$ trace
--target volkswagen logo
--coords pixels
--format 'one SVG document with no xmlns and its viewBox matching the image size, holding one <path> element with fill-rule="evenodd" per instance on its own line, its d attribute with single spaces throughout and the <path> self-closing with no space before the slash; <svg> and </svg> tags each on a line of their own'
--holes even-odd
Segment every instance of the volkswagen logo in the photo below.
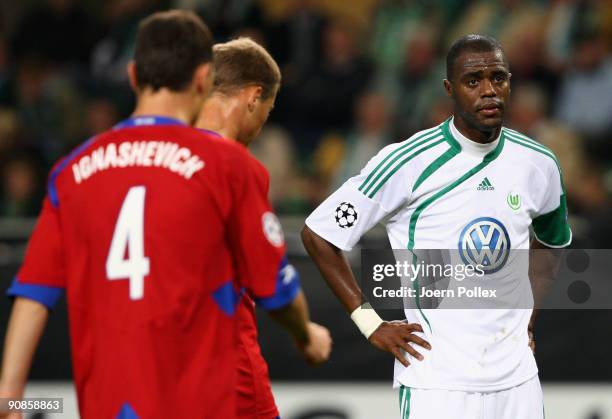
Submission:
<svg viewBox="0 0 612 419">
<path fill-rule="evenodd" d="M 460 237 L 458 246 L 460 255 L 463 261 L 467 265 L 482 265 L 485 274 L 494 273 L 503 267 L 508 258 L 511 245 L 509 234 L 503 224 L 499 221 L 490 217 L 481 217 L 470 222 L 462 231 Z"/>
</svg>

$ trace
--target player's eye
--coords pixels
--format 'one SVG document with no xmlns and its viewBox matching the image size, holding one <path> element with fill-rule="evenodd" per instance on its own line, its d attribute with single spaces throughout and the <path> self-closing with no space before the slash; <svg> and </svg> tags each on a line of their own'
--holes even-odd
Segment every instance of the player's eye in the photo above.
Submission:
<svg viewBox="0 0 612 419">
<path fill-rule="evenodd" d="M 476 79 L 469 79 L 468 82 L 468 86 L 472 87 L 476 87 L 478 84 L 478 80 Z"/>
<path fill-rule="evenodd" d="M 505 81 L 506 79 L 505 75 L 501 74 L 499 74 L 495 76 L 495 81 L 499 83 L 501 83 Z"/>
</svg>

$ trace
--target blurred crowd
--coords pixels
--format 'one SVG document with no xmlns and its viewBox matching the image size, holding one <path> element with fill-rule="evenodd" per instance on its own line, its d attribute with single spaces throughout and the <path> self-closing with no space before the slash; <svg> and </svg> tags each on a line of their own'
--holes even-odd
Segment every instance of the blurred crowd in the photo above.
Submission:
<svg viewBox="0 0 612 419">
<path fill-rule="evenodd" d="M 485 33 L 498 37 L 504 48 L 512 71 L 512 101 L 506 124 L 534 138 L 555 151 L 563 168 L 577 246 L 606 248 L 612 240 L 611 206 L 612 176 L 612 2 L 604 0 L 354 0 L 350 1 L 330 0 L 35 0 L 0 3 L 0 216 L 35 216 L 45 191 L 45 175 L 53 163 L 75 145 L 108 128 L 129 114 L 133 101 L 124 69 L 131 56 L 137 22 L 154 10 L 177 7 L 195 9 L 209 25 L 217 41 L 248 35 L 267 47 L 282 67 L 283 83 L 271 120 L 252 149 L 271 172 L 271 199 L 280 214 L 305 214 L 342 182 L 359 171 L 369 159 L 386 144 L 404 140 L 417 131 L 441 122 L 453 112 L 442 86 L 446 50 L 456 37 L 468 33 Z"/>
</svg>

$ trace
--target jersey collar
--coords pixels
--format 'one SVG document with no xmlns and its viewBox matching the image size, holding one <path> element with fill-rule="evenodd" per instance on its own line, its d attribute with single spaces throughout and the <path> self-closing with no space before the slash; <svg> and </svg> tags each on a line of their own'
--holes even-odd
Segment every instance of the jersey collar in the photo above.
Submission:
<svg viewBox="0 0 612 419">
<path fill-rule="evenodd" d="M 212 135 L 212 136 L 221 138 L 222 136 L 222 135 L 215 131 L 210 130 L 206 129 L 198 128 L 198 130 L 204 133 L 206 133 Z"/>
<path fill-rule="evenodd" d="M 486 144 L 478 143 L 464 136 L 456 127 L 454 123 L 454 117 L 450 116 L 442 125 L 442 130 L 445 137 L 452 147 L 469 155 L 480 158 L 494 154 L 498 155 L 503 146 L 502 129 L 499 135 L 493 142 Z"/>
<path fill-rule="evenodd" d="M 117 124 L 113 128 L 114 130 L 119 129 L 131 127 L 142 126 L 174 125 L 187 126 L 184 122 L 174 118 L 162 116 L 147 115 L 143 116 L 132 117 L 127 119 Z"/>
</svg>

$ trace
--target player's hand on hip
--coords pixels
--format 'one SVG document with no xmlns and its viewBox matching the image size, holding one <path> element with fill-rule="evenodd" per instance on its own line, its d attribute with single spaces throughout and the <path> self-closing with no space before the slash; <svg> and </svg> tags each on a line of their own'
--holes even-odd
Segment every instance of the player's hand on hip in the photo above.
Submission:
<svg viewBox="0 0 612 419">
<path fill-rule="evenodd" d="M 534 335 L 532 330 L 528 330 L 528 334 L 529 338 L 528 345 L 534 354 L 535 354 L 536 346 Z"/>
<path fill-rule="evenodd" d="M 313 322 L 308 322 L 308 328 L 309 340 L 307 344 L 299 345 L 298 346 L 306 361 L 311 365 L 318 365 L 328 360 L 330 355 L 332 344 L 333 342 L 329 330 L 325 327 Z"/>
<path fill-rule="evenodd" d="M 534 318 L 533 315 L 528 324 L 527 332 L 528 330 L 528 345 L 530 349 L 531 349 L 533 354 L 535 354 L 536 346 L 533 328 L 534 330 Z"/>
<path fill-rule="evenodd" d="M 411 364 L 405 357 L 405 352 L 422 361 L 425 358 L 409 343 L 412 343 L 431 351 L 431 345 L 414 332 L 423 332 L 422 327 L 416 323 L 411 324 L 405 321 L 399 321 L 384 321 L 369 337 L 370 343 L 379 349 L 393 354 L 397 360 L 407 367 Z"/>
</svg>

